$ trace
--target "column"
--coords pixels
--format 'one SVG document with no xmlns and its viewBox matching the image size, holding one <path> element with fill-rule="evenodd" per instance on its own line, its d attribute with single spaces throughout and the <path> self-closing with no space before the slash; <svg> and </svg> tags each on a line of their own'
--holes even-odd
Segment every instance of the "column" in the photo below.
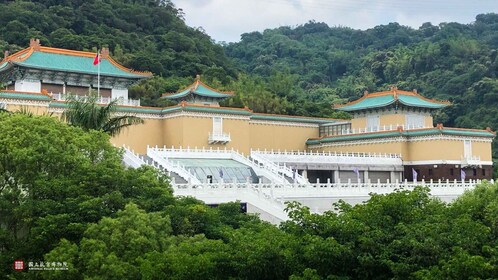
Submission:
<svg viewBox="0 0 498 280">
<path fill-rule="evenodd" d="M 333 176 L 334 183 L 335 183 L 339 182 L 340 174 L 339 175 L 339 170 L 334 170 L 333 172 L 334 174 L 334 178 Z"/>
</svg>

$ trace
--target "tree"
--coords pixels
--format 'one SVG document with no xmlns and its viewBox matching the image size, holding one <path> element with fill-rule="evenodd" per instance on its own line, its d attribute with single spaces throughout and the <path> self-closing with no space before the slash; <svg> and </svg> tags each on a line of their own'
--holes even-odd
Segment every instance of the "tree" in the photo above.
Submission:
<svg viewBox="0 0 498 280">
<path fill-rule="evenodd" d="M 104 106 L 98 105 L 95 97 L 88 97 L 90 98 L 82 99 L 72 98 L 68 103 L 68 108 L 62 115 L 62 119 L 66 121 L 71 125 L 80 127 L 86 130 L 91 130 L 91 129 L 105 132 L 111 136 L 116 136 L 126 127 L 137 124 L 142 124 L 144 121 L 139 117 L 127 115 L 121 116 L 115 116 L 117 109 L 117 100 L 111 101 L 108 105 Z"/>
<path fill-rule="evenodd" d="M 80 128 L 69 126 L 54 118 L 43 116 L 29 116 L 22 114 L 10 114 L 0 113 L 0 126 L 2 130 L 0 140 L 0 275 L 9 275 L 13 258 L 21 258 L 27 260 L 39 260 L 63 238 L 71 242 L 79 241 L 89 224 L 94 223 L 106 216 L 113 216 L 127 204 L 131 202 L 150 212 L 160 211 L 174 202 L 171 190 L 166 177 L 151 167 L 144 167 L 137 169 L 128 169 L 122 166 L 122 152 L 110 144 L 108 134 L 94 130 L 86 131 Z"/>
</svg>

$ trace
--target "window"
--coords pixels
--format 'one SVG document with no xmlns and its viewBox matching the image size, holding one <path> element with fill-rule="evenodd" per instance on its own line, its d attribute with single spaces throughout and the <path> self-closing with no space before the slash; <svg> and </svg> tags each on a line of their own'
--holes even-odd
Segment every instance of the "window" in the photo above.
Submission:
<svg viewBox="0 0 498 280">
<path fill-rule="evenodd" d="M 473 171 L 473 176 L 476 176 L 477 174 L 477 169 L 474 168 Z"/>
<path fill-rule="evenodd" d="M 464 140 L 464 157 L 466 158 L 470 158 L 472 155 L 472 148 L 471 141 L 469 140 Z"/>
<path fill-rule="evenodd" d="M 406 129 L 411 129 L 424 127 L 424 117 L 423 115 L 413 114 L 408 114 L 405 116 L 406 120 L 406 124 L 405 122 Z"/>
<path fill-rule="evenodd" d="M 373 115 L 371 116 L 367 116 L 367 130 L 370 131 L 378 131 L 378 130 L 380 126 L 380 116 L 378 115 Z"/>
<path fill-rule="evenodd" d="M 484 169 L 482 169 L 482 176 L 486 176 L 486 170 Z"/>
<path fill-rule="evenodd" d="M 223 131 L 222 128 L 222 118 L 220 117 L 213 117 L 213 129 L 212 131 L 214 135 L 221 135 Z"/>
<path fill-rule="evenodd" d="M 433 169 L 429 169 L 428 171 L 428 175 L 431 176 L 433 175 Z"/>
<path fill-rule="evenodd" d="M 321 125 L 319 128 L 319 135 L 320 137 L 325 136 L 337 135 L 341 135 L 346 133 L 346 131 L 351 130 L 351 125 L 352 124 L 349 123 L 345 124 L 329 124 Z"/>
<path fill-rule="evenodd" d="M 453 176 L 454 176 L 454 170 L 452 167 L 450 170 L 450 175 Z"/>
</svg>

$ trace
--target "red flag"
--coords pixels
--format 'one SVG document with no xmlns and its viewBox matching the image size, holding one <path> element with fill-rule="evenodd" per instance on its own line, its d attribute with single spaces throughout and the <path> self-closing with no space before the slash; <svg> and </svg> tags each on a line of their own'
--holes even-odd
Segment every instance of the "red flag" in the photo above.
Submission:
<svg viewBox="0 0 498 280">
<path fill-rule="evenodd" d="M 100 55 L 97 51 L 97 53 L 94 59 L 93 64 L 94 65 L 96 65 L 100 63 Z"/>
</svg>

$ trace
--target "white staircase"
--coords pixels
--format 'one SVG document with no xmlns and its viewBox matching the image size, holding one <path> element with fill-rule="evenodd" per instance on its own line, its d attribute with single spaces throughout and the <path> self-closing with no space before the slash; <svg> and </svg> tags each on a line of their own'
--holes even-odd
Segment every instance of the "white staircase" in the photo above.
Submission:
<svg viewBox="0 0 498 280">
<path fill-rule="evenodd" d="M 279 165 L 264 157 L 264 155 L 257 151 L 251 151 L 251 158 L 253 159 L 268 169 L 275 173 L 284 175 L 292 179 L 294 183 L 303 184 L 309 184 L 309 181 L 303 176 L 298 173 L 297 170 L 293 170 L 284 165 Z"/>
<path fill-rule="evenodd" d="M 261 216 L 266 216 L 268 222 L 275 224 L 288 220 L 288 216 L 285 210 L 285 206 L 282 200 L 276 199 L 266 192 L 261 188 L 257 188 L 258 184 L 202 184 L 198 185 L 192 184 L 190 185 L 177 185 L 173 186 L 175 195 L 180 196 L 192 196 L 203 201 L 207 204 L 216 204 L 237 201 L 243 202 L 259 208 Z M 269 219 L 268 217 L 273 217 Z"/>
<path fill-rule="evenodd" d="M 200 180 L 192 174 L 186 169 L 178 163 L 171 162 L 166 155 L 157 150 L 157 148 L 153 148 L 147 147 L 147 156 L 159 164 L 161 167 L 170 172 L 173 172 L 177 174 L 185 180 L 194 184 L 201 184 Z"/>
<path fill-rule="evenodd" d="M 237 151 L 232 149 L 215 149 L 181 148 L 183 147 L 175 148 L 174 147 L 168 148 L 165 147 L 161 148 L 157 147 L 147 147 L 147 156 L 151 153 L 156 157 L 152 159 L 161 158 L 165 160 L 169 158 L 183 158 L 218 159 L 231 159 L 243 164 L 253 169 L 257 176 L 266 178 L 272 183 L 288 183 L 284 176 L 278 173 L 274 172 L 269 168 L 252 159 L 246 157 Z M 169 164 L 173 164 L 171 160 Z M 167 171 L 169 170 L 166 166 Z"/>
</svg>

